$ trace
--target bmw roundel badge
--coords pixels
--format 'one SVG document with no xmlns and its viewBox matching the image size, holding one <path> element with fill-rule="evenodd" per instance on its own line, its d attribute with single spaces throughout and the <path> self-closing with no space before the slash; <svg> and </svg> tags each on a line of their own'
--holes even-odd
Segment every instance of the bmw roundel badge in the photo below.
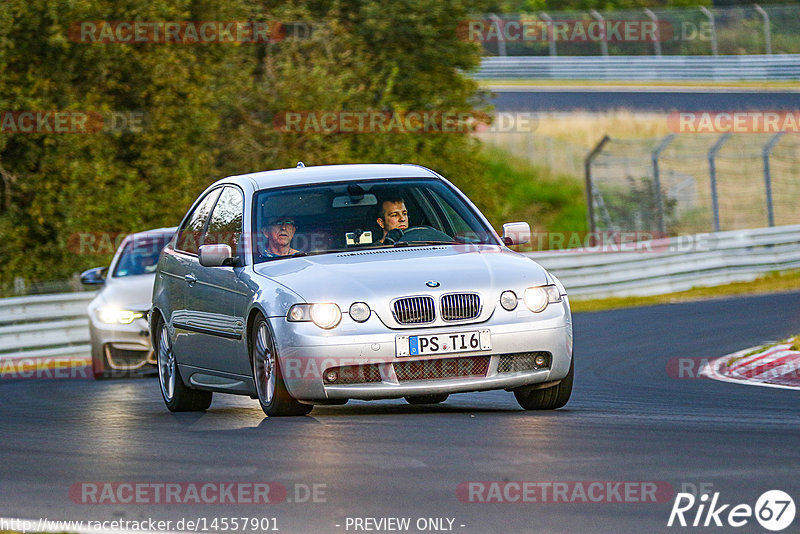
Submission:
<svg viewBox="0 0 800 534">
<path fill-rule="evenodd" d="M 434 280 L 431 280 L 426 282 L 426 286 L 430 287 L 431 288 L 435 288 L 440 286 L 440 284 L 439 282 Z"/>
</svg>

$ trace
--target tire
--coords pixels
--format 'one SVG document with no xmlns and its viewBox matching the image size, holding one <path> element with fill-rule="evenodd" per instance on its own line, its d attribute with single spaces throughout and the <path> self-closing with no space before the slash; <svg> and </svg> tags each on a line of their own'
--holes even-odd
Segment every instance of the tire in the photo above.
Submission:
<svg viewBox="0 0 800 534">
<path fill-rule="evenodd" d="M 104 349 L 102 345 L 95 337 L 94 333 L 92 331 L 90 336 L 91 340 L 91 357 L 92 375 L 95 380 L 101 380 L 110 377 L 106 367 L 106 361 Z"/>
<path fill-rule="evenodd" d="M 414 405 L 437 404 L 446 401 L 449 396 L 448 394 L 429 394 L 431 395 L 410 396 L 404 397 L 406 401 L 410 404 Z"/>
<path fill-rule="evenodd" d="M 560 408 L 567 404 L 571 394 L 574 376 L 574 358 L 573 356 L 567 376 L 563 379 L 557 385 L 542 389 L 522 388 L 513 391 L 519 405 L 526 410 L 551 410 Z"/>
<path fill-rule="evenodd" d="M 254 322 L 250 335 L 250 341 L 249 345 L 255 385 L 260 406 L 267 416 L 297 416 L 306 415 L 313 409 L 313 405 L 305 404 L 298 402 L 289 394 L 282 377 L 277 353 L 270 328 L 265 318 L 259 314 Z"/>
<path fill-rule="evenodd" d="M 157 323 L 156 345 L 159 382 L 162 396 L 168 409 L 173 412 L 204 411 L 210 406 L 213 396 L 212 392 L 191 389 L 184 384 L 172 348 L 167 326 L 163 319 L 159 319 Z"/>
</svg>

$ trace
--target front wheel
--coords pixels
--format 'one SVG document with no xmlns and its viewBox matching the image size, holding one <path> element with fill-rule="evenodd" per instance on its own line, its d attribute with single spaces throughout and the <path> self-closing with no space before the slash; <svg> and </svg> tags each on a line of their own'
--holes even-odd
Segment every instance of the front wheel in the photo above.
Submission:
<svg viewBox="0 0 800 534">
<path fill-rule="evenodd" d="M 161 318 L 157 325 L 157 361 L 159 380 L 162 396 L 168 409 L 173 412 L 192 411 L 204 411 L 211 405 L 213 393 L 189 388 L 182 381 L 169 336 L 168 329 L 165 321 Z"/>
<path fill-rule="evenodd" d="M 109 374 L 107 370 L 107 364 L 102 343 L 97 337 L 92 327 L 90 327 L 92 375 L 97 380 L 108 378 Z"/>
<path fill-rule="evenodd" d="M 560 408 L 567 404 L 571 394 L 574 376 L 574 358 L 573 356 L 567 376 L 555 385 L 544 389 L 521 388 L 514 391 L 514 394 L 521 407 L 527 410 L 551 410 Z"/>
<path fill-rule="evenodd" d="M 289 394 L 282 377 L 278 358 L 273 339 L 265 318 L 259 315 L 250 334 L 250 347 L 254 379 L 259 402 L 264 413 L 269 416 L 293 416 L 306 415 L 313 409 L 313 405 L 299 403 Z"/>
</svg>

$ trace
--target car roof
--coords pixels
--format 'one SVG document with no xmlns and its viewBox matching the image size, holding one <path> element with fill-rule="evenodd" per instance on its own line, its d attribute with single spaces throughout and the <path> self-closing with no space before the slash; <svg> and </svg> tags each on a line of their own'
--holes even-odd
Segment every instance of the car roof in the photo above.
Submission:
<svg viewBox="0 0 800 534">
<path fill-rule="evenodd" d="M 248 179 L 255 183 L 256 189 L 263 189 L 286 186 L 348 181 L 355 179 L 412 178 L 441 178 L 434 171 L 418 165 L 406 164 L 347 164 L 345 165 L 327 165 L 291 168 L 251 173 L 226 178 L 220 181 L 238 183 Z"/>
<path fill-rule="evenodd" d="M 172 234 L 179 230 L 177 226 L 173 227 L 165 227 L 154 229 L 147 230 L 131 234 L 126 237 L 126 241 L 133 239 L 138 239 L 145 238 L 152 235 L 165 234 Z"/>
</svg>

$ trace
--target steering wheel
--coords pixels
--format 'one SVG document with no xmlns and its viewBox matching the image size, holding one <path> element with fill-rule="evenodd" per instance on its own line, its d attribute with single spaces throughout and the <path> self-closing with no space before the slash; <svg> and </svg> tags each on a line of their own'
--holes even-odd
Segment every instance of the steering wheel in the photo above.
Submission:
<svg viewBox="0 0 800 534">
<path fill-rule="evenodd" d="M 398 228 L 388 231 L 383 243 L 392 244 L 400 242 L 427 241 L 436 241 L 451 242 L 454 238 L 445 233 L 429 226 L 415 226 L 404 231 Z"/>
</svg>

